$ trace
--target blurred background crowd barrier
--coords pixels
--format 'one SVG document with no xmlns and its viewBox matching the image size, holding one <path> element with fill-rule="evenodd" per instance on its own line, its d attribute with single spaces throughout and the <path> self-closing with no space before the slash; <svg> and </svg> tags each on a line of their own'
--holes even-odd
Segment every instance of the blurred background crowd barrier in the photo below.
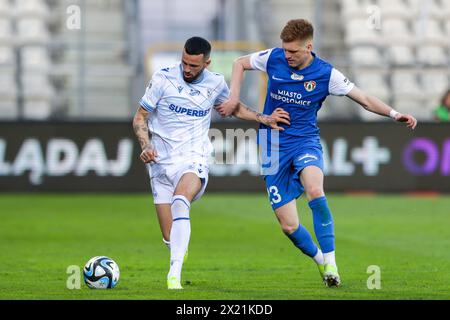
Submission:
<svg viewBox="0 0 450 320">
<path fill-rule="evenodd" d="M 122 192 L 149 191 L 149 181 L 145 166 L 139 159 L 140 148 L 134 138 L 129 123 L 123 122 L 55 123 L 3 123 L 0 132 L 0 191 L 17 191 L 96 192 L 103 191 Z M 352 123 L 323 123 L 322 128 L 322 144 L 324 149 L 325 185 L 328 191 L 369 191 L 392 192 L 427 191 L 450 192 L 450 140 L 447 127 L 434 124 L 422 124 L 421 135 L 416 137 L 396 123 Z M 210 162 L 210 179 L 207 191 L 252 192 L 265 192 L 258 162 L 257 132 L 254 125 L 244 122 L 238 123 L 215 123 L 210 133 L 215 150 Z"/>
</svg>

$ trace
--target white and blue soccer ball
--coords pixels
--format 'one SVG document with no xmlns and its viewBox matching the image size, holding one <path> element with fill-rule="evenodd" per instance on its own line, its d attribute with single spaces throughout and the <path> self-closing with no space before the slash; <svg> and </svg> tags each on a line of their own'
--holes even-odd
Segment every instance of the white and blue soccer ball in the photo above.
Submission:
<svg viewBox="0 0 450 320">
<path fill-rule="evenodd" d="M 117 284 L 119 280 L 120 273 L 119 268 L 116 262 L 110 258 L 105 256 L 98 256 L 94 257 L 87 262 L 83 270 L 84 280 L 88 287 L 94 289 L 109 289 L 114 288 Z"/>
</svg>

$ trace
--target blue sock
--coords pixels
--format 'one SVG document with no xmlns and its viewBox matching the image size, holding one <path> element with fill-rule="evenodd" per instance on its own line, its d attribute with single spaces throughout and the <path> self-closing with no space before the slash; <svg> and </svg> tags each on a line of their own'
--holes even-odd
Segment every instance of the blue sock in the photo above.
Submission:
<svg viewBox="0 0 450 320">
<path fill-rule="evenodd" d="M 313 216 L 313 221 L 315 233 L 320 246 L 323 253 L 327 253 L 335 251 L 335 243 L 334 226 L 332 214 L 328 206 L 326 197 L 320 197 L 309 202 L 309 205 L 312 210 Z"/>
<path fill-rule="evenodd" d="M 300 225 L 298 229 L 293 233 L 287 236 L 293 242 L 296 247 L 300 249 L 303 253 L 313 258 L 318 252 L 318 248 L 314 242 L 310 234 L 306 228 L 301 225 Z"/>
</svg>

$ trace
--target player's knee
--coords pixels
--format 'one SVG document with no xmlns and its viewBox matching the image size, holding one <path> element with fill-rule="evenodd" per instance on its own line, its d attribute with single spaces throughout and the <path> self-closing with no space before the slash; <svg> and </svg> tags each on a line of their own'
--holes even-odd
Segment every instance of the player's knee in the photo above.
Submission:
<svg viewBox="0 0 450 320">
<path fill-rule="evenodd" d="M 307 189 L 309 190 L 305 190 L 307 195 L 308 200 L 311 201 L 313 200 L 324 196 L 324 193 L 323 188 L 318 187 L 315 187 L 311 188 Z"/>
<path fill-rule="evenodd" d="M 285 223 L 281 223 L 281 228 L 284 234 L 289 235 L 293 233 L 298 229 L 298 225 Z"/>
<path fill-rule="evenodd" d="M 190 202 L 192 202 L 192 197 L 193 199 L 191 192 L 188 191 L 190 190 L 182 189 L 177 189 L 173 196 L 174 198 L 177 197 L 181 197 L 185 198 Z"/>
</svg>

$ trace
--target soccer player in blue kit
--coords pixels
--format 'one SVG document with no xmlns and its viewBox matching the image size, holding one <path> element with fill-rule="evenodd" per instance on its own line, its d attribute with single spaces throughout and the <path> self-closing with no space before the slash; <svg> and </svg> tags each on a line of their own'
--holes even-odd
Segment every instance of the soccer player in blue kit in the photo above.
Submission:
<svg viewBox="0 0 450 320">
<path fill-rule="evenodd" d="M 328 95 L 347 96 L 369 111 L 384 116 L 392 117 L 395 121 L 406 123 L 409 128 L 414 129 L 418 121 L 411 115 L 401 114 L 375 97 L 368 95 L 358 88 L 340 72 L 327 62 L 319 58 L 313 51 L 313 25 L 304 18 L 288 21 L 281 34 L 282 48 L 274 48 L 238 58 L 234 63 L 230 88 L 231 92 L 229 99 L 217 108 L 221 116 L 231 116 L 239 106 L 240 89 L 244 73 L 248 70 L 259 70 L 267 73 L 269 79 L 264 114 L 271 114 L 274 109 L 281 108 L 289 113 L 290 125 L 281 124 L 285 130 L 279 132 L 279 142 L 268 141 L 268 154 L 277 149 L 279 165 L 275 174 L 268 174 L 264 177 L 271 204 L 283 231 L 297 248 L 316 262 L 323 281 L 328 287 L 339 286 L 341 282 L 335 258 L 335 238 L 333 217 L 325 196 L 323 185 L 324 179 L 322 149 L 320 142 L 320 133 L 317 123 L 317 113 Z M 312 210 L 314 229 L 320 248 L 314 242 L 309 232 L 299 221 L 295 200 L 305 192 L 309 206 Z M 269 128 L 261 125 L 261 129 Z"/>
</svg>

